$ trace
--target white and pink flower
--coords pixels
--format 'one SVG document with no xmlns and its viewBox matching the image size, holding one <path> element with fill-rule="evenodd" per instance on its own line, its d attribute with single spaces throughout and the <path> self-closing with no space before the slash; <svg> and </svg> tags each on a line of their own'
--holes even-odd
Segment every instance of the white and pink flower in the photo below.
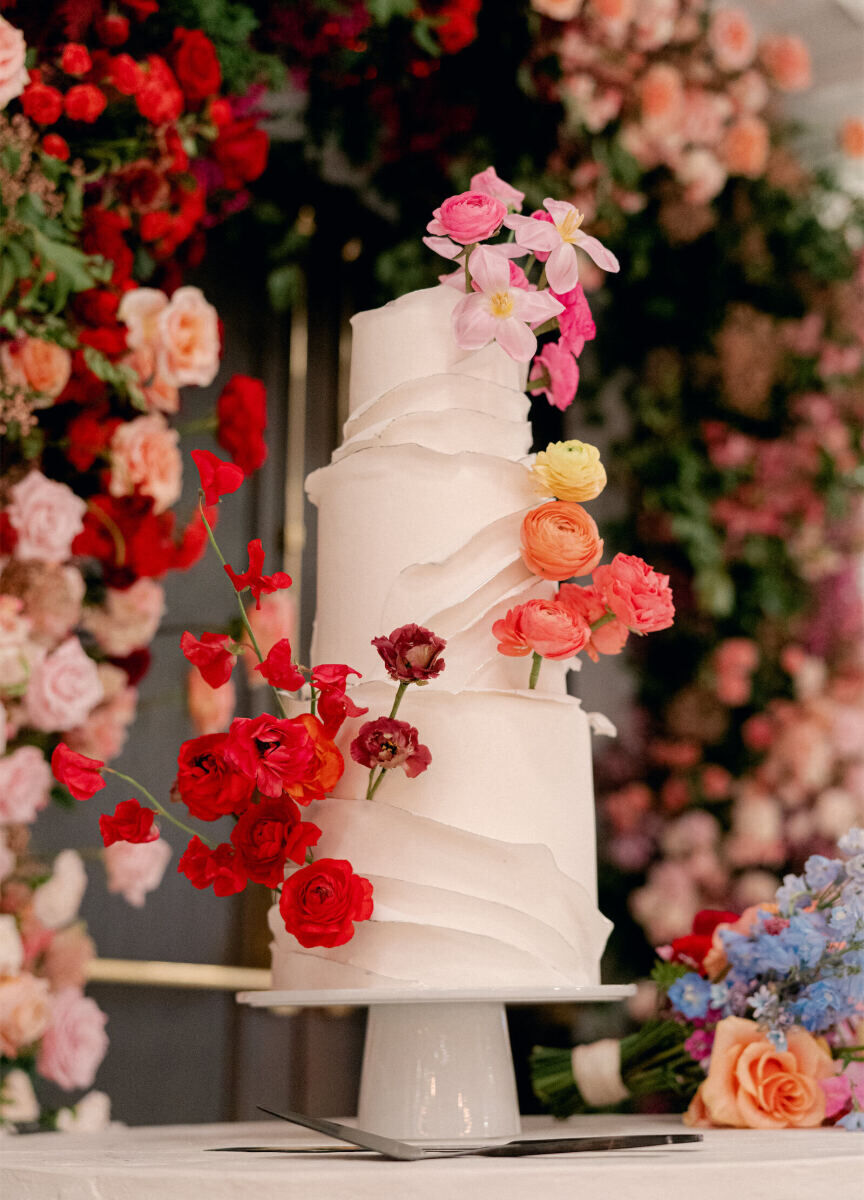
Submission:
<svg viewBox="0 0 864 1200">
<path fill-rule="evenodd" d="M 23 561 L 39 560 L 53 564 L 64 563 L 71 557 L 71 543 L 82 530 L 86 504 L 65 484 L 50 480 L 37 469 L 29 472 L 25 478 L 11 488 L 12 499 L 7 511 L 11 523 L 17 534 L 15 557 Z"/>
<path fill-rule="evenodd" d="M 583 216 L 572 204 L 547 198 L 543 205 L 551 217 L 551 221 L 513 214 L 505 218 L 505 226 L 514 230 L 518 245 L 528 250 L 547 254 L 546 275 L 552 289 L 558 293 L 568 292 L 578 284 L 579 269 L 576 251 L 577 246 L 590 256 L 598 267 L 606 271 L 616 272 L 620 269 L 617 259 L 598 239 L 584 233 L 581 228 Z"/>
<path fill-rule="evenodd" d="M 478 247 L 470 254 L 469 269 L 473 284 L 478 290 L 462 298 L 453 311 L 453 330 L 458 345 L 467 350 L 481 349 L 495 340 L 515 361 L 526 362 L 535 354 L 537 339 L 531 327 L 557 315 L 564 307 L 546 291 L 530 291 L 511 285 L 508 261 L 484 247 Z"/>
<path fill-rule="evenodd" d="M 470 190 L 487 195 L 498 201 L 514 211 L 521 211 L 524 200 L 524 193 L 499 177 L 494 166 L 490 166 L 481 172 L 475 174 L 470 181 Z M 580 4 L 582 0 L 562 0 L 562 3 Z"/>
</svg>

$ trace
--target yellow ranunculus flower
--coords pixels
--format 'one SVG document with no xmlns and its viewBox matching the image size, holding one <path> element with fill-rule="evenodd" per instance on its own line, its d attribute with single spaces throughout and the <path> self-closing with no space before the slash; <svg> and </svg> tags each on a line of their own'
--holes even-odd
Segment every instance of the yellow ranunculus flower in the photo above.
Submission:
<svg viewBox="0 0 864 1200">
<path fill-rule="evenodd" d="M 567 441 L 550 443 L 544 451 L 538 453 L 532 469 L 538 491 L 564 501 L 583 502 L 597 497 L 606 485 L 606 472 L 601 462 L 598 449 L 593 445 L 573 439 Z"/>
</svg>

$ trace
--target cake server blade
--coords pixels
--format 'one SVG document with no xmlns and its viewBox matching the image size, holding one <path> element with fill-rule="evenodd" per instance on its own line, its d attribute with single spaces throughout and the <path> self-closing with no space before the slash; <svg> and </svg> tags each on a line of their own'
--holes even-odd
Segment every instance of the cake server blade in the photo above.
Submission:
<svg viewBox="0 0 864 1200">
<path fill-rule="evenodd" d="M 345 1141 L 352 1145 L 375 1151 L 388 1158 L 404 1161 L 415 1161 L 423 1159 L 476 1156 L 495 1157 L 510 1157 L 582 1152 L 597 1152 L 702 1143 L 702 1134 L 684 1133 L 582 1136 L 569 1138 L 518 1139 L 501 1144 L 466 1147 L 422 1147 L 350 1126 L 293 1112 L 277 1112 L 258 1105 L 260 1110 L 270 1115 Z"/>
</svg>

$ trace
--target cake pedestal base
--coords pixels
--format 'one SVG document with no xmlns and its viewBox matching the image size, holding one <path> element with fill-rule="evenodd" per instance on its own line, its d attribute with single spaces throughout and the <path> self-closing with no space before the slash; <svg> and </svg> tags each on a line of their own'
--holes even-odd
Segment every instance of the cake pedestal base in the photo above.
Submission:
<svg viewBox="0 0 864 1200">
<path fill-rule="evenodd" d="M 241 993 L 238 1000 L 256 1007 L 359 1005 L 370 1006 L 361 1077 L 358 1126 L 381 1134 L 407 1140 L 453 1141 L 512 1137 L 521 1131 L 513 1064 L 504 1005 L 508 1003 L 581 1003 L 619 1000 L 635 993 L 633 985 L 593 986 L 593 987 L 445 991 L 389 990 L 274 991 Z"/>
</svg>

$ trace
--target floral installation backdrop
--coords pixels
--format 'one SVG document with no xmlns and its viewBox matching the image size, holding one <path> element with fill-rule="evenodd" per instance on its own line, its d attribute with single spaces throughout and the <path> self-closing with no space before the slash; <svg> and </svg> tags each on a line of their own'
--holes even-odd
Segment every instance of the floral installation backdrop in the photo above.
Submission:
<svg viewBox="0 0 864 1200">
<path fill-rule="evenodd" d="M 107 1046 L 104 1015 L 83 989 L 94 946 L 77 914 L 88 879 L 81 853 L 69 847 L 49 862 L 40 855 L 32 824 L 51 801 L 75 807 L 70 793 L 52 779 L 48 758 L 59 740 L 108 762 L 119 756 L 135 716 L 138 683 L 149 666 L 149 647 L 165 610 L 162 576 L 191 567 L 204 551 L 206 533 L 199 516 L 174 512 L 181 490 L 182 388 L 212 384 L 221 356 L 220 317 L 200 290 L 182 281 L 205 255 L 208 229 L 249 203 L 248 185 L 264 170 L 269 145 L 256 99 L 274 66 L 247 45 L 255 21 L 250 10 L 232 4 L 68 1 L 62 4 L 0 2 L 0 746 L 0 1124 L 89 1128 L 107 1120 L 107 1099 L 94 1091 L 72 1108 L 45 1107 L 40 1095 L 46 1080 L 71 1093 L 90 1087 Z M 235 375 L 222 392 L 211 424 L 220 445 L 247 475 L 265 460 L 266 396 L 259 380 Z M 135 847 L 121 842 L 103 851 L 108 888 L 138 906 L 162 878 L 171 851 L 162 839 Z"/>
</svg>

